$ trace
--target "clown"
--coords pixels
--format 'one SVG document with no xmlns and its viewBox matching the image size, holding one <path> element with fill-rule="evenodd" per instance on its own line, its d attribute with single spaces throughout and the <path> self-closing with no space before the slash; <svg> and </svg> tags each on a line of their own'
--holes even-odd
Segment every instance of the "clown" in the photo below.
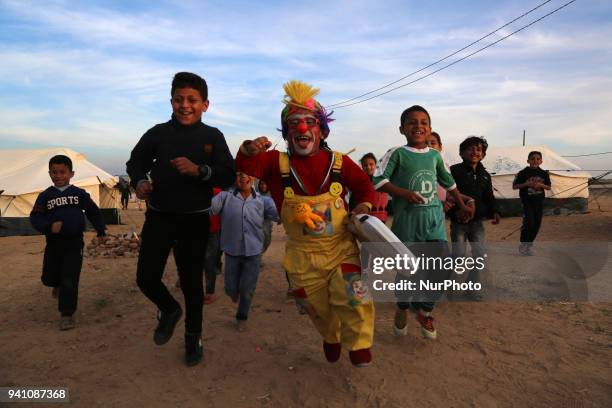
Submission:
<svg viewBox="0 0 612 408">
<path fill-rule="evenodd" d="M 357 366 L 367 366 L 371 361 L 371 347 L 373 339 L 374 306 L 369 296 L 365 296 L 363 289 L 354 290 L 354 283 L 361 274 L 359 251 L 354 238 L 345 226 L 348 215 L 344 198 L 348 187 L 357 203 L 353 214 L 369 212 L 374 196 L 374 190 L 367 176 L 349 157 L 330 150 L 325 141 L 329 134 L 330 116 L 314 98 L 319 91 L 299 81 L 290 81 L 284 85 L 286 105 L 281 114 L 282 134 L 288 145 L 287 153 L 269 149 L 272 144 L 265 136 L 243 142 L 237 157 L 237 169 L 266 181 L 278 209 L 288 238 L 283 266 L 287 272 L 297 302 L 309 315 L 313 323 L 323 338 L 324 354 L 329 362 L 335 362 L 340 358 L 342 348 L 348 350 L 351 362 Z"/>
</svg>

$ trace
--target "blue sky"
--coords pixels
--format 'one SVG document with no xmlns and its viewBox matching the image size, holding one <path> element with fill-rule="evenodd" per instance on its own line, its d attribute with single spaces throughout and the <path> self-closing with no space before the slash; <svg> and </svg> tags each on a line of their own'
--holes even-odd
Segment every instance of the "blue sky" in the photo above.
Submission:
<svg viewBox="0 0 612 408">
<path fill-rule="evenodd" d="M 280 143 L 279 124 L 283 82 L 300 78 L 322 89 L 318 99 L 326 105 L 345 100 L 391 82 L 458 49 L 534 7 L 542 1 L 352 1 L 268 2 L 221 1 L 144 2 L 0 1 L 0 148 L 66 146 L 85 153 L 93 162 L 113 173 L 122 173 L 131 148 L 147 129 L 170 118 L 169 90 L 171 78 L 176 71 L 192 71 L 204 76 L 209 85 L 210 107 L 203 120 L 223 131 L 233 153 L 243 139 L 264 135 Z M 370 101 L 335 111 L 329 142 L 333 148 L 344 152 L 356 147 L 354 159 L 371 150 L 379 157 L 387 148 L 405 143 L 398 131 L 400 111 L 416 103 L 430 110 L 433 126 L 447 143 L 458 143 L 470 134 L 484 135 L 492 145 L 509 146 L 521 143 L 523 129 L 527 129 L 527 144 L 543 144 L 564 155 L 612 151 L 612 5 L 606 0 L 580 0 L 516 35 L 463 62 L 419 82 Z M 555 0 L 482 43 L 491 42 L 565 3 Z M 573 160 L 584 168 L 612 169 L 612 155 Z"/>
</svg>

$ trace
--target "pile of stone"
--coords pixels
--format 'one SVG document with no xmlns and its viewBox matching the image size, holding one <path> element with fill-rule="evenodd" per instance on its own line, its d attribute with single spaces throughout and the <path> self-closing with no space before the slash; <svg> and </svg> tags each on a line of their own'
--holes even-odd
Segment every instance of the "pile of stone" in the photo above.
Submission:
<svg viewBox="0 0 612 408">
<path fill-rule="evenodd" d="M 140 242 L 138 235 L 134 232 L 127 234 L 109 234 L 106 236 L 99 242 L 97 237 L 94 237 L 90 243 L 85 247 L 84 256 L 92 258 L 101 257 L 106 258 L 129 257 L 137 257 L 139 252 Z"/>
</svg>

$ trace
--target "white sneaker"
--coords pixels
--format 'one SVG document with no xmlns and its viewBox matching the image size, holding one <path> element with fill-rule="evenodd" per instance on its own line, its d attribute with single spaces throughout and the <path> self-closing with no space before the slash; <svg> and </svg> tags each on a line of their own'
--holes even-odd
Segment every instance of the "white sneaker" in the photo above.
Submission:
<svg viewBox="0 0 612 408">
<path fill-rule="evenodd" d="M 393 332 L 395 336 L 406 336 L 408 332 L 407 321 L 407 310 L 396 310 L 394 320 L 393 328 Z"/>
</svg>

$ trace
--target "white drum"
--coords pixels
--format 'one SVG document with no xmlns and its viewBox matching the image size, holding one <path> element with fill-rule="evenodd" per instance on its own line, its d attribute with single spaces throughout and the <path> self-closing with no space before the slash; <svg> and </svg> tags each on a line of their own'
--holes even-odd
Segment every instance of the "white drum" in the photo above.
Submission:
<svg viewBox="0 0 612 408">
<path fill-rule="evenodd" d="M 373 245 L 366 245 L 371 256 L 375 257 L 394 258 L 398 255 L 403 259 L 405 255 L 409 258 L 414 257 L 412 253 L 400 239 L 378 218 L 367 214 L 359 214 L 351 216 L 349 224 L 349 229 L 361 243 L 370 243 Z"/>
</svg>

